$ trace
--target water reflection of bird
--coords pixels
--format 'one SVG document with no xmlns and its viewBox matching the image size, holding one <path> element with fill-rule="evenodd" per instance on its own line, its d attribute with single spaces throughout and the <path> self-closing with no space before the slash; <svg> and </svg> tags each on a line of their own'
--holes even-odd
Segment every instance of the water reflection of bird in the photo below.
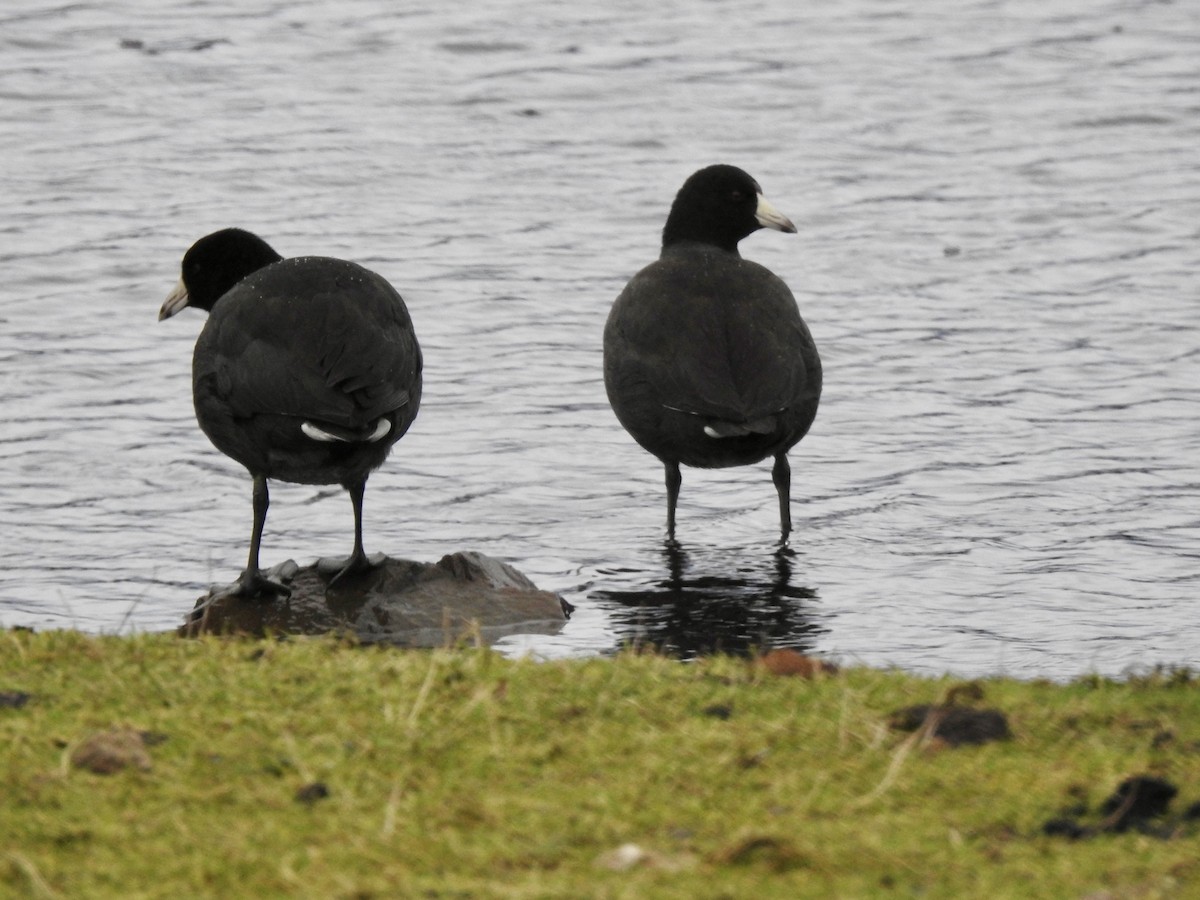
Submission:
<svg viewBox="0 0 1200 900">
<path fill-rule="evenodd" d="M 284 259 L 256 235 L 228 228 L 201 239 L 183 257 L 181 283 L 162 305 L 160 321 L 190 306 L 210 312 L 193 353 L 193 396 L 199 424 L 217 448 L 246 467 L 252 476 L 254 521 L 247 567 L 228 593 L 243 596 L 288 594 L 288 589 L 263 575 L 259 567 L 259 548 L 269 503 L 268 478 L 308 484 L 340 484 L 350 493 L 355 521 L 354 548 L 348 560 L 322 560 L 319 566 L 335 581 L 373 568 L 362 546 L 362 503 L 367 476 L 382 463 L 417 415 L 422 391 L 422 358 L 409 314 L 401 297 L 381 276 L 350 262 L 318 256 Z"/>
<path fill-rule="evenodd" d="M 681 481 L 680 465 L 713 468 L 752 464 L 773 456 L 773 479 L 778 494 L 782 540 L 791 532 L 789 449 L 806 434 L 816 414 L 822 383 L 822 370 L 817 348 L 786 284 L 769 270 L 738 255 L 738 241 L 762 227 L 795 233 L 795 226 L 766 201 L 757 182 L 736 166 L 718 165 L 702 169 L 687 179 L 675 199 L 663 231 L 661 257 L 632 277 L 612 308 L 604 333 L 604 372 L 608 398 L 620 422 L 639 444 L 663 462 L 666 480 L 668 537 L 674 538 L 676 508 Z"/>
<path fill-rule="evenodd" d="M 668 576 L 663 580 L 625 590 L 607 590 L 594 593 L 591 598 L 603 604 L 622 645 L 651 647 L 668 655 L 689 658 L 717 653 L 750 654 L 772 648 L 788 648 L 811 653 L 818 636 L 825 630 L 813 617 L 811 606 L 817 595 L 813 589 L 792 584 L 794 551 L 787 547 L 777 548 L 761 572 L 746 571 L 745 565 L 734 574 L 697 575 L 688 553 L 673 541 L 666 541 L 663 550 Z"/>
</svg>

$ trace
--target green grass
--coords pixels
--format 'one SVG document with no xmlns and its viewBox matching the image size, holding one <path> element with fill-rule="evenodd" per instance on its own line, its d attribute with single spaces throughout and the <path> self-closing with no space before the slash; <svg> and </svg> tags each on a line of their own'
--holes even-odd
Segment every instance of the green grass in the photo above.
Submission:
<svg viewBox="0 0 1200 900">
<path fill-rule="evenodd" d="M 0 708 L 0 896 L 121 897 L 1061 897 L 1200 897 L 1200 826 L 1178 815 L 1200 797 L 1200 682 L 1183 671 L 1118 683 L 1094 678 L 1067 685 L 985 679 L 978 704 L 1003 710 L 1014 733 L 1010 741 L 954 748 L 888 727 L 897 708 L 941 700 L 961 682 L 856 668 L 813 680 L 773 676 L 741 660 L 718 658 L 687 664 L 646 655 L 543 663 L 509 660 L 484 650 L 401 651 L 352 647 L 329 640 L 267 642 L 0 632 L 0 689 L 33 695 L 22 708 Z M 1124 777 L 1145 772 L 1178 784 L 1169 839 L 1130 832 L 1077 841 L 1044 836 L 1040 826 L 1069 806 L 1086 803 L 1093 811 Z M 149 733 L 152 767 L 99 775 L 71 764 L 72 753 L 92 734 L 118 727 Z M 640 862 L 621 870 L 608 860 L 625 843 L 641 848 Z M 303 801 L 297 793 L 319 781 L 329 796 Z"/>
</svg>

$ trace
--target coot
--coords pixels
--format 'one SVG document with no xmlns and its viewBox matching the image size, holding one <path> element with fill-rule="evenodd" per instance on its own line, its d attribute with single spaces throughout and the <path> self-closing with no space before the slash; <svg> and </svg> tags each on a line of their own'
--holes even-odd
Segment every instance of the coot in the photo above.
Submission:
<svg viewBox="0 0 1200 900">
<path fill-rule="evenodd" d="M 822 383 L 822 368 L 816 346 L 787 285 L 769 270 L 740 256 L 737 242 L 761 227 L 795 233 L 795 226 L 765 199 L 757 182 L 739 167 L 716 164 L 692 174 L 678 192 L 664 227 L 661 257 L 635 275 L 614 303 L 604 331 L 604 377 L 609 400 L 620 422 L 641 446 L 661 460 L 665 468 L 668 509 L 668 537 L 674 539 L 676 506 L 681 482 L 680 465 L 710 468 L 752 464 L 774 456 L 773 479 L 779 499 L 782 540 L 791 532 L 789 449 L 806 434 L 816 415 Z"/>
<path fill-rule="evenodd" d="M 239 229 L 224 229 L 198 240 L 183 257 L 181 283 L 165 300 L 158 319 L 167 319 L 189 305 L 210 313 L 193 354 L 193 397 L 198 423 L 217 448 L 247 468 L 252 476 L 254 520 L 247 567 L 229 593 L 243 596 L 288 594 L 288 588 L 265 577 L 259 569 L 259 548 L 269 502 L 267 479 L 310 484 L 340 484 L 350 493 L 355 519 L 354 549 L 347 560 L 322 560 L 322 569 L 336 581 L 373 567 L 362 546 L 362 501 L 368 474 L 380 465 L 417 415 L 422 391 L 422 357 L 408 311 L 401 297 L 384 278 L 352 262 L 322 257 L 281 258 L 261 237 Z"/>
</svg>

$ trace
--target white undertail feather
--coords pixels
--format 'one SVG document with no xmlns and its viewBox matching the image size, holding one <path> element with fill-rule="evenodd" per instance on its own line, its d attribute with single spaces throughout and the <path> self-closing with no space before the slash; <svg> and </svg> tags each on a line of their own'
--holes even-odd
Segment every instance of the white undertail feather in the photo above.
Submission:
<svg viewBox="0 0 1200 900">
<path fill-rule="evenodd" d="M 752 434 L 771 434 L 777 425 L 774 414 L 748 422 L 740 423 L 718 421 L 703 427 L 704 435 L 714 439 L 720 439 L 744 436 Z M 663 408 L 693 416 L 699 416 L 703 414 L 697 412 L 663 404 Z M 777 411 L 782 413 L 784 409 Z"/>
<path fill-rule="evenodd" d="M 740 423 L 717 421 L 703 427 L 703 431 L 709 438 L 718 439 L 746 436 L 751 434 L 766 435 L 770 434 L 775 430 L 777 423 L 774 416 L 768 416 L 748 422 Z"/>
<path fill-rule="evenodd" d="M 376 442 L 381 439 L 389 433 L 391 429 L 391 423 L 385 418 L 380 418 L 376 424 L 376 428 L 372 434 L 368 439 L 369 442 Z"/>
<path fill-rule="evenodd" d="M 326 442 L 351 442 L 348 438 L 332 434 L 309 422 L 303 422 L 300 429 L 305 435 L 314 440 Z M 377 421 L 373 432 L 365 438 L 365 442 L 376 442 L 388 434 L 391 429 L 391 424 L 386 418 L 382 418 Z"/>
</svg>

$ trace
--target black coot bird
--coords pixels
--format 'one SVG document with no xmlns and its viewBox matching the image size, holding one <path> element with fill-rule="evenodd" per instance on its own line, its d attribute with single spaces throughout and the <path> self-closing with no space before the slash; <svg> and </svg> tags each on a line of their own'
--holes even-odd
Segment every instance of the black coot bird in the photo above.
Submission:
<svg viewBox="0 0 1200 900">
<path fill-rule="evenodd" d="M 665 467 L 668 509 L 668 535 L 673 541 L 681 465 L 710 468 L 752 464 L 774 456 L 773 479 L 779 498 L 782 540 L 791 532 L 789 449 L 804 436 L 815 418 L 822 385 L 822 368 L 816 346 L 787 285 L 769 270 L 740 256 L 737 242 L 761 227 L 795 233 L 795 226 L 764 199 L 758 183 L 740 168 L 715 164 L 691 175 L 677 194 L 664 227 L 661 257 L 634 276 L 614 303 L 604 331 L 604 377 L 609 400 L 620 422 L 641 446 L 661 460 Z"/>
<path fill-rule="evenodd" d="M 321 560 L 320 568 L 335 581 L 373 567 L 362 546 L 362 503 L 367 477 L 386 457 L 417 416 L 422 390 L 422 356 L 404 300 L 383 277 L 351 262 L 325 257 L 283 258 L 259 237 L 239 229 L 224 229 L 198 240 L 183 257 L 181 283 L 165 300 L 158 319 L 167 319 L 189 306 L 210 312 L 193 354 L 193 399 L 199 425 L 218 449 L 246 467 L 252 476 L 254 520 L 247 567 L 229 593 L 243 596 L 287 594 L 289 589 L 265 577 L 259 569 L 259 549 L 269 503 L 267 479 L 310 484 L 340 484 L 349 492 L 355 516 L 354 549 L 347 560 Z"/>
</svg>

